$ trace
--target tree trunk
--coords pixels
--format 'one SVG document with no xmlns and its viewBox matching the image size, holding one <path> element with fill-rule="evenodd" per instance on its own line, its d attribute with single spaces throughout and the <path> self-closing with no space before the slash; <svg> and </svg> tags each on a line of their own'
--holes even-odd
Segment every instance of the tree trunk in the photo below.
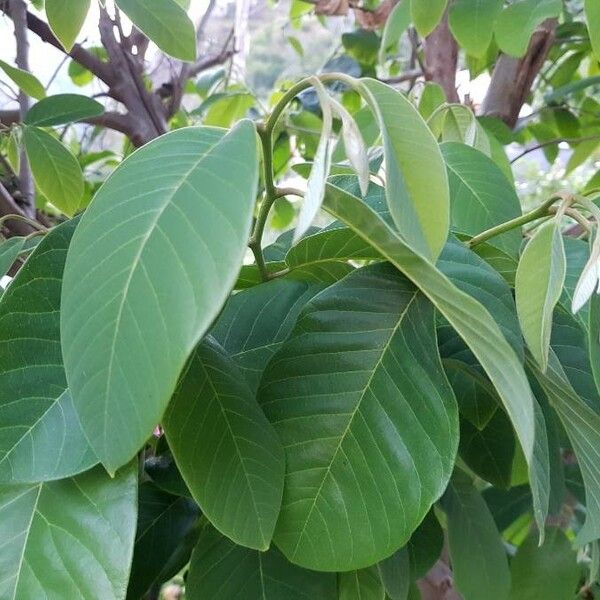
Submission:
<svg viewBox="0 0 600 600">
<path fill-rule="evenodd" d="M 455 103 L 460 102 L 456 87 L 456 74 L 458 55 L 458 46 L 450 31 L 448 23 L 448 12 L 447 10 L 440 23 L 425 40 L 425 76 L 427 80 L 437 83 L 443 88 L 448 102 Z"/>
</svg>

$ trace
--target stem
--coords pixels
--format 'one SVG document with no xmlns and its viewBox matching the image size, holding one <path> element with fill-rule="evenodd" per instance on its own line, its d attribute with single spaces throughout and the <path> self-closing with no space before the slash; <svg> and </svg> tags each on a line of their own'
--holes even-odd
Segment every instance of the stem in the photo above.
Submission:
<svg viewBox="0 0 600 600">
<path fill-rule="evenodd" d="M 40 233 L 46 233 L 48 229 L 36 221 L 27 217 L 23 215 L 15 214 L 9 214 L 0 218 L 0 228 L 7 220 L 15 220 L 27 223 L 33 227 Z"/>
<path fill-rule="evenodd" d="M 486 241 L 491 238 L 511 230 L 548 215 L 550 207 L 559 199 L 564 200 L 564 196 L 560 194 L 555 194 L 535 209 L 521 216 L 493 227 L 471 238 L 468 242 L 468 246 L 471 248 Z"/>
</svg>

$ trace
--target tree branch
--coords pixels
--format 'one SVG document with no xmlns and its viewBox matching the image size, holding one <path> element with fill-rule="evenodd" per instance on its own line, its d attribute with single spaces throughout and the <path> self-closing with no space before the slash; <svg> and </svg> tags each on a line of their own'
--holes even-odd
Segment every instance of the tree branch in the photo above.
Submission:
<svg viewBox="0 0 600 600">
<path fill-rule="evenodd" d="M 1 182 L 0 184 L 0 214 L 5 215 L 14 214 L 23 217 L 27 217 Z M 35 228 L 24 221 L 14 219 L 10 223 L 9 229 L 17 235 L 25 236 L 35 231 Z"/>
</svg>

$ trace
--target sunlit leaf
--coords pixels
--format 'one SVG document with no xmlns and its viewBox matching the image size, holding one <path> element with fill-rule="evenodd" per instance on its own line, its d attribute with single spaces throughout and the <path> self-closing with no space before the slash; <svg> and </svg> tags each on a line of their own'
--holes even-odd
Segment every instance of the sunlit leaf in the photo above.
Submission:
<svg viewBox="0 0 600 600">
<path fill-rule="evenodd" d="M 104 108 L 100 103 L 89 97 L 77 94 L 58 94 L 43 99 L 34 105 L 27 113 L 24 120 L 25 124 L 41 127 L 47 127 L 65 124 L 100 115 L 104 112 Z"/>
<path fill-rule="evenodd" d="M 84 23 L 92 0 L 45 0 L 45 9 L 49 24 L 53 32 L 67 51 L 71 50 Z"/>
</svg>

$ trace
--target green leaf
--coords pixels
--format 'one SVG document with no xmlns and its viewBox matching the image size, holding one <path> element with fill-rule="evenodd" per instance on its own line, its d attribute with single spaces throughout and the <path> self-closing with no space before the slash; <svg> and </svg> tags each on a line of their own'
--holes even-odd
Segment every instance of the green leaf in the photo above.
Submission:
<svg viewBox="0 0 600 600">
<path fill-rule="evenodd" d="M 452 564 L 455 585 L 464 600 L 479 600 L 484 597 L 488 600 L 507 600 L 511 583 L 508 561 L 502 540 L 487 506 L 481 495 L 466 476 L 458 472 L 451 481 L 441 503 L 447 515 L 449 552 Z"/>
<path fill-rule="evenodd" d="M 145 146 L 126 159 L 104 184 L 81 219 L 68 254 L 63 285 L 61 320 L 62 345 L 67 377 L 82 426 L 100 461 L 112 472 L 133 457 L 160 419 L 175 388 L 178 377 L 188 357 L 219 312 L 236 279 L 246 250 L 256 192 L 258 164 L 255 129 L 249 121 L 243 121 L 230 132 L 209 128 L 186 128 L 169 133 Z"/>
<path fill-rule="evenodd" d="M 2 574 L 0 581 L 0 597 L 9 599 L 50 598 L 84 598 L 88 600 L 124 600 L 134 542 L 136 515 L 137 478 L 136 464 L 132 464 L 111 479 L 100 466 L 73 478 L 30 485 L 4 486 L 0 488 L 0 536 L 3 541 L 0 551 Z"/>
<path fill-rule="evenodd" d="M 495 163 L 481 152 L 464 144 L 449 142 L 441 145 L 442 152 L 448 172 L 450 192 L 451 227 L 455 232 L 473 236 L 487 229 L 521 215 L 520 203 L 514 188 Z M 517 228 L 491 239 L 488 243 L 514 257 L 518 257 L 521 241 L 521 233 Z M 502 198 L 501 203 L 497 198 Z"/>
<path fill-rule="evenodd" d="M 45 0 L 45 9 L 48 22 L 53 32 L 65 49 L 68 53 L 71 50 L 84 23 L 92 0 Z"/>
<path fill-rule="evenodd" d="M 301 42 L 300 41 L 296 36 L 289 36 L 288 35 L 287 40 L 290 45 L 294 50 L 299 57 L 302 58 L 304 57 L 304 49 Z"/>
<path fill-rule="evenodd" d="M 0 245 L 0 279 L 7 274 L 11 267 L 18 257 L 25 243 L 26 239 L 27 238 L 15 236 L 1 242 Z"/>
<path fill-rule="evenodd" d="M 271 227 L 277 230 L 283 230 L 289 227 L 295 216 L 296 212 L 293 204 L 285 198 L 278 198 L 273 202 L 272 213 L 270 223 Z"/>
<path fill-rule="evenodd" d="M 490 511 L 499 530 L 503 532 L 522 515 L 531 511 L 532 500 L 531 491 L 529 485 L 525 484 L 516 486 L 508 490 L 502 490 L 490 486 L 483 491 L 482 495 Z"/>
<path fill-rule="evenodd" d="M 547 396 L 552 406 L 558 414 L 575 452 L 584 479 L 586 498 L 586 518 L 584 526 L 577 533 L 576 544 L 580 546 L 600 538 L 600 458 L 599 454 L 600 442 L 600 416 L 579 398 L 568 381 L 560 364 L 555 356 L 551 351 L 546 374 L 532 363 L 533 372 Z"/>
<path fill-rule="evenodd" d="M 445 94 L 443 89 L 439 84 L 432 82 L 426 82 L 423 88 L 423 90 L 419 99 L 418 108 L 419 112 L 423 118 L 427 120 L 435 111 L 446 102 Z"/>
<path fill-rule="evenodd" d="M 62 212 L 68 216 L 73 216 L 79 207 L 84 190 L 84 184 L 81 168 L 77 160 L 63 144 L 51 135 L 43 130 L 36 127 L 26 126 L 23 130 L 23 141 L 34 179 L 37 186 L 47 199 Z"/>
<path fill-rule="evenodd" d="M 503 0 L 457 0 L 450 6 L 449 15 L 449 26 L 454 37 L 460 45 L 469 55 L 479 58 L 484 57 L 492 41 L 495 22 L 503 7 Z"/>
<path fill-rule="evenodd" d="M 407 545 L 410 561 L 411 579 L 418 579 L 424 577 L 441 555 L 444 543 L 444 533 L 435 514 L 435 509 L 432 508 L 412 535 Z"/>
<path fill-rule="evenodd" d="M 536 402 L 533 396 L 520 360 L 506 340 L 490 314 L 479 302 L 456 287 L 428 261 L 410 249 L 402 239 L 374 212 L 357 198 L 329 183 L 323 207 L 334 216 L 344 221 L 417 285 L 464 340 L 483 367 L 499 394 L 516 431 L 529 467 L 531 484 L 534 492 L 536 521 L 543 524 L 547 510 L 548 494 L 548 464 L 547 449 L 544 445 L 545 438 L 540 431 L 536 440 Z"/>
<path fill-rule="evenodd" d="M 283 503 L 274 538 L 279 548 L 296 564 L 322 570 L 347 570 L 365 567 L 388 556 L 405 543 L 444 488 L 451 472 L 458 439 L 455 401 L 438 359 L 432 306 L 391 265 L 379 264 L 359 269 L 313 298 L 303 309 L 292 333 L 270 362 L 261 381 L 259 400 L 286 448 L 287 469 Z"/>
<path fill-rule="evenodd" d="M 377 565 L 380 580 L 384 587 L 387 595 L 392 600 L 405 600 L 408 596 L 409 586 L 411 581 L 410 564 L 410 556 L 407 547 L 403 547 Z"/>
<path fill-rule="evenodd" d="M 232 124 L 245 117 L 249 110 L 256 102 L 255 98 L 252 94 L 244 92 L 231 92 L 233 93 L 215 94 L 211 95 L 208 99 L 200 108 L 205 107 L 210 101 L 210 104 L 203 119 L 203 124 L 222 127 L 230 127 Z"/>
<path fill-rule="evenodd" d="M 191 493 L 184 481 L 174 461 L 171 451 L 167 450 L 153 456 L 149 456 L 144 462 L 144 470 L 156 486 L 162 490 L 172 495 L 192 497 Z"/>
<path fill-rule="evenodd" d="M 563 236 L 563 242 L 566 258 L 566 273 L 560 303 L 564 309 L 570 312 L 573 302 L 574 293 L 583 270 L 590 257 L 590 248 L 587 242 L 568 236 Z M 587 303 L 573 316 L 586 331 L 588 328 L 588 322 L 589 308 Z"/>
<path fill-rule="evenodd" d="M 192 353 L 163 420 L 163 424 L 169 445 L 183 478 L 203 512 L 216 528 L 240 545 L 262 550 L 268 549 L 279 511 L 283 489 L 284 465 L 284 453 L 280 443 L 235 364 L 217 343 L 208 337 Z"/>
<path fill-rule="evenodd" d="M 182 7 L 174 0 L 115 0 L 117 5 L 143 33 L 144 33 L 165 53 L 180 60 L 192 62 L 196 59 L 196 38 L 193 24 Z"/>
<path fill-rule="evenodd" d="M 512 587 L 510 596 L 510 600 L 536 600 L 540 598 L 547 600 L 561 600 L 577 597 L 577 585 L 580 574 L 580 569 L 577 563 L 577 557 L 566 535 L 558 527 L 547 527 L 544 546 L 538 547 L 537 540 L 535 534 L 530 534 L 524 543 L 520 545 L 515 556 L 511 562 Z"/>
<path fill-rule="evenodd" d="M 139 489 L 139 504 L 137 526 L 131 571 L 127 593 L 128 600 L 139 600 L 152 587 L 163 583 L 178 573 L 188 562 L 197 536 L 193 532 L 200 514 L 199 509 L 193 501 L 188 498 L 171 495 L 159 489 L 151 482 L 144 482 Z"/>
<path fill-rule="evenodd" d="M 393 8 L 387 19 L 383 30 L 381 43 L 379 51 L 379 62 L 383 63 L 392 51 L 397 48 L 400 38 L 410 25 L 411 19 L 410 9 L 411 5 L 411 0 L 400 0 Z"/>
<path fill-rule="evenodd" d="M 262 374 L 269 361 L 290 333 L 300 311 L 306 303 L 326 286 L 287 278 L 278 278 L 268 282 L 240 292 L 230 297 L 211 332 L 240 368 L 253 393 L 257 391 Z"/>
<path fill-rule="evenodd" d="M 191 600 L 204 600 L 208 597 L 212 600 L 337 600 L 336 576 L 332 573 L 321 573 L 305 570 L 287 561 L 283 555 L 274 547 L 265 553 L 235 545 L 210 526 L 204 526 L 198 544 L 193 554 L 186 584 L 186 599 Z"/>
<path fill-rule="evenodd" d="M 28 125 L 33 125 L 41 127 L 47 127 L 65 124 L 100 115 L 104 112 L 104 108 L 101 104 L 89 97 L 77 94 L 58 94 L 43 99 L 34 105 L 25 116 L 24 123 Z"/>
<path fill-rule="evenodd" d="M 593 0 L 584 0 L 585 13 L 591 45 L 597 61 L 600 61 L 600 5 Z"/>
<path fill-rule="evenodd" d="M 27 71 L 22 70 L 12 66 L 1 60 L 0 61 L 0 67 L 9 78 L 26 94 L 40 101 L 46 94 L 44 87 L 36 77 Z"/>
<path fill-rule="evenodd" d="M 543 371 L 546 369 L 552 328 L 552 317 L 554 309 L 561 295 L 566 272 L 566 258 L 559 224 L 555 219 L 539 227 L 523 252 L 517 269 L 515 290 L 517 311 L 524 337 L 531 352 Z"/>
<path fill-rule="evenodd" d="M 524 55 L 527 49 L 530 38 L 535 28 L 545 19 L 558 16 L 562 9 L 562 0 L 517 0 L 503 9 L 497 19 L 494 31 L 497 44 L 503 52 L 515 57 L 520 57 Z"/>
<path fill-rule="evenodd" d="M 372 566 L 367 568 L 353 571 L 338 573 L 338 596 L 339 600 L 354 600 L 358 599 L 365 600 L 385 600 L 386 591 L 382 582 L 379 577 L 378 572 L 376 567 Z"/>
<path fill-rule="evenodd" d="M 413 105 L 400 93 L 387 85 L 373 79 L 362 79 L 361 86 L 371 107 L 377 116 L 384 140 L 386 168 L 386 192 L 389 208 L 395 223 L 401 234 L 412 248 L 433 260 L 437 258 L 447 238 L 449 221 L 449 196 L 447 175 L 439 147 L 431 132 Z M 415 152 L 416 145 L 420 151 Z"/>
<path fill-rule="evenodd" d="M 441 20 L 447 4 L 447 0 L 410 0 L 411 4 L 411 13 L 413 22 L 417 31 L 423 38 L 434 30 Z"/>
<path fill-rule="evenodd" d="M 598 394 L 600 394 L 600 297 L 596 294 L 592 299 L 590 304 L 589 339 L 589 359 Z M 598 412 L 600 412 L 600 403 L 598 407 Z"/>
<path fill-rule="evenodd" d="M 72 476 L 91 467 L 98 461 L 89 447 L 77 418 L 62 366 L 59 313 L 62 276 L 67 249 L 77 222 L 71 221 L 51 230 L 37 247 L 11 283 L 0 301 L 0 436 L 0 482 L 36 482 Z"/>
</svg>

